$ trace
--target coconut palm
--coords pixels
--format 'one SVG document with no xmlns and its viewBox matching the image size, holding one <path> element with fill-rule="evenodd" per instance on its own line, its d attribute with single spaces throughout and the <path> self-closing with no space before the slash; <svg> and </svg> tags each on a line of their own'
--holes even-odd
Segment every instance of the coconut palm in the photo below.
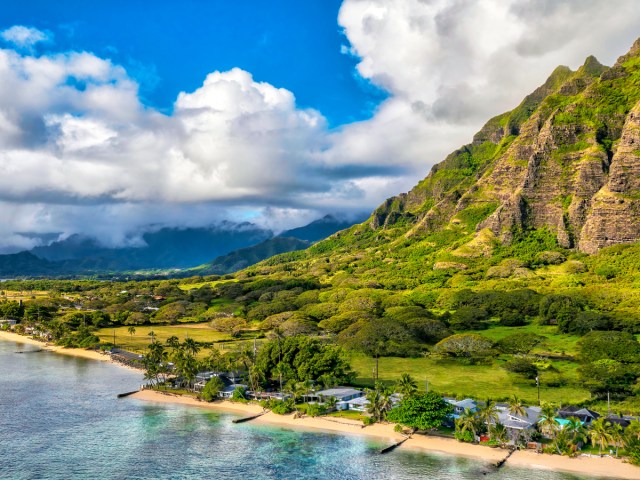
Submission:
<svg viewBox="0 0 640 480">
<path fill-rule="evenodd" d="M 456 421 L 456 427 L 461 433 L 465 433 L 467 431 L 471 432 L 474 438 L 474 440 L 477 432 L 478 420 L 475 412 L 473 412 L 470 408 L 466 408 L 463 413 Z"/>
<path fill-rule="evenodd" d="M 629 425 L 625 430 L 625 435 L 626 433 L 627 438 L 631 439 L 640 440 L 640 421 L 636 420 L 632 420 Z"/>
<path fill-rule="evenodd" d="M 554 433 L 555 433 L 559 426 L 558 422 L 555 418 L 556 410 L 551 404 L 543 403 L 541 411 L 541 419 L 539 423 L 540 428 L 543 433 L 549 437 L 553 437 Z"/>
<path fill-rule="evenodd" d="M 494 440 L 498 442 L 502 445 L 506 444 L 508 440 L 508 433 L 506 428 L 502 423 L 497 422 L 489 427 L 489 431 L 490 437 Z"/>
<path fill-rule="evenodd" d="M 151 342 L 154 343 L 155 341 L 156 334 L 155 333 L 152 329 L 148 334 L 148 335 L 151 339 Z"/>
<path fill-rule="evenodd" d="M 201 348 L 195 340 L 191 338 L 186 338 L 184 342 L 183 343 L 183 348 L 188 352 L 194 356 L 198 354 L 201 349 Z"/>
<path fill-rule="evenodd" d="M 174 335 L 174 336 L 169 337 L 166 341 L 167 346 L 171 348 L 174 352 L 178 350 L 180 347 L 180 342 L 178 337 Z"/>
<path fill-rule="evenodd" d="M 589 436 L 593 445 L 599 447 L 599 453 L 602 454 L 602 450 L 612 443 L 613 439 L 611 434 L 609 431 L 611 424 L 602 417 L 597 419 L 592 422 L 591 427 L 589 431 Z"/>
<path fill-rule="evenodd" d="M 391 391 L 379 383 L 376 383 L 374 389 L 366 391 L 366 398 L 369 402 L 367 407 L 367 411 L 375 421 L 381 421 L 385 419 L 388 412 L 393 407 L 390 399 Z"/>
<path fill-rule="evenodd" d="M 581 442 L 586 442 L 587 438 L 587 431 L 582 422 L 576 417 L 569 417 L 567 420 L 567 424 L 563 427 L 563 431 L 566 431 L 571 438 L 573 443 L 577 444 Z"/>
<path fill-rule="evenodd" d="M 477 416 L 478 420 L 483 423 L 489 428 L 489 424 L 498 422 L 498 414 L 495 407 L 496 407 L 495 401 L 488 399 L 483 406 L 478 409 Z"/>
<path fill-rule="evenodd" d="M 619 449 L 625 447 L 627 442 L 626 437 L 625 439 L 624 431 L 621 425 L 616 423 L 610 427 L 610 432 L 612 443 L 615 447 L 615 456 L 618 457 Z"/>
<path fill-rule="evenodd" d="M 132 326 L 129 326 L 127 330 L 131 337 L 132 338 L 136 331 L 136 330 L 135 326 L 131 325 Z"/>
<path fill-rule="evenodd" d="M 559 455 L 563 455 L 574 456 L 576 452 L 577 447 L 573 441 L 572 434 L 565 428 L 556 430 L 552 445 L 556 450 Z"/>
<path fill-rule="evenodd" d="M 403 395 L 403 397 L 408 397 L 416 393 L 418 389 L 416 381 L 407 373 L 403 373 L 400 379 L 396 384 L 395 388 L 397 392 Z"/>
<path fill-rule="evenodd" d="M 526 408 L 521 399 L 517 395 L 513 394 L 508 403 L 509 412 L 513 415 L 516 415 L 522 417 L 526 417 L 527 411 L 526 413 Z"/>
</svg>

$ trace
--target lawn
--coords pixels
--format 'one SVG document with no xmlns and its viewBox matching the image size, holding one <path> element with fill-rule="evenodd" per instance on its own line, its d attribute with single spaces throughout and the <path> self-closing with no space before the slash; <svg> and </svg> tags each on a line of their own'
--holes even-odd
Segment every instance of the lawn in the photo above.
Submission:
<svg viewBox="0 0 640 480">
<path fill-rule="evenodd" d="M 468 396 L 480 399 L 506 399 L 514 393 L 530 404 L 537 404 L 537 389 L 534 381 L 529 381 L 499 368 L 496 364 L 478 365 L 465 365 L 453 360 L 440 360 L 428 358 L 403 358 L 389 357 L 379 359 L 379 377 L 384 383 L 391 384 L 400 378 L 403 373 L 409 373 L 418 383 L 420 389 L 424 390 L 428 381 L 429 388 L 445 395 L 460 396 Z M 569 381 L 565 387 L 541 387 L 541 400 L 559 404 L 565 404 L 587 400 L 590 396 L 588 391 L 575 385 L 575 365 L 568 362 L 558 362 L 558 368 Z M 371 385 L 375 360 L 369 357 L 354 355 L 351 360 L 351 365 L 357 373 L 356 384 L 361 385 Z"/>
<path fill-rule="evenodd" d="M 142 352 L 146 349 L 152 339 L 148 334 L 153 331 L 157 340 L 163 342 L 172 336 L 177 336 L 182 342 L 186 337 L 191 338 L 199 342 L 216 342 L 227 341 L 231 339 L 230 335 L 218 332 L 209 327 L 207 323 L 193 324 L 161 326 L 162 325 L 144 326 L 136 326 L 134 335 L 129 334 L 127 326 L 114 328 L 106 328 L 100 329 L 96 332 L 102 342 L 113 342 L 115 332 L 115 342 L 117 346 L 126 350 L 134 352 Z M 226 347 L 221 342 L 221 349 Z M 230 344 L 226 348 L 231 348 Z"/>
</svg>

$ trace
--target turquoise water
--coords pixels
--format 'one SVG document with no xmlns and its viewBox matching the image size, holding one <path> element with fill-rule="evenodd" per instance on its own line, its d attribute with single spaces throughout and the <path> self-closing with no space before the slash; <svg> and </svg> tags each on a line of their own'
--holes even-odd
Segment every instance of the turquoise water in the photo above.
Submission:
<svg viewBox="0 0 640 480">
<path fill-rule="evenodd" d="M 399 449 L 383 456 L 376 453 L 387 444 L 356 436 L 344 436 L 251 424 L 232 425 L 233 416 L 189 407 L 145 403 L 134 399 L 116 399 L 115 394 L 136 389 L 142 381 L 141 374 L 112 365 L 43 352 L 18 354 L 16 350 L 34 350 L 35 347 L 0 341 L 0 479 L 195 479 L 204 478 L 227 479 L 414 479 L 419 478 L 461 480 L 484 478 L 499 480 L 563 480 L 590 478 L 544 471 L 505 468 L 495 473 L 484 463 L 462 458 L 421 453 Z"/>
</svg>

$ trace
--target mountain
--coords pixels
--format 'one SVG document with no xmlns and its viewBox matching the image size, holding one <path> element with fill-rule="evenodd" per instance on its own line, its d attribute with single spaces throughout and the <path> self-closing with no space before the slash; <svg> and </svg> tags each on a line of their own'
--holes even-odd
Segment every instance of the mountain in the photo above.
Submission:
<svg viewBox="0 0 640 480">
<path fill-rule="evenodd" d="M 286 231 L 274 238 L 272 232 L 249 223 L 237 224 L 226 222 L 207 228 L 166 228 L 142 234 L 142 246 L 114 248 L 105 247 L 96 239 L 80 235 L 74 235 L 46 246 L 36 247 L 29 251 L 10 255 L 0 255 L 0 277 L 96 275 L 141 270 L 191 269 L 196 265 L 203 266 L 186 272 L 201 274 L 211 274 L 230 273 L 249 266 L 276 254 L 304 249 L 313 243 L 365 219 L 362 215 L 352 222 L 332 215 L 328 215 L 307 225 Z"/>
<path fill-rule="evenodd" d="M 98 240 L 80 235 L 74 235 L 46 246 L 37 247 L 28 252 L 9 255 L 0 255 L 0 276 L 6 277 L 19 276 L 35 276 L 86 275 L 139 270 L 172 269 L 185 268 L 204 263 L 214 257 L 261 242 L 272 237 L 272 232 L 248 223 L 236 224 L 229 222 L 224 222 L 218 225 L 207 228 L 166 228 L 142 234 L 143 246 L 114 248 L 102 246 Z"/>
<path fill-rule="evenodd" d="M 204 275 L 232 273 L 257 263 L 278 254 L 307 249 L 311 244 L 352 226 L 353 224 L 366 218 L 363 214 L 353 220 L 338 218 L 332 215 L 328 215 L 302 227 L 285 231 L 276 237 L 272 238 L 253 246 L 241 249 L 219 257 L 209 263 L 188 271 L 184 274 L 193 274 Z"/>
<path fill-rule="evenodd" d="M 627 54 L 619 58 L 613 67 L 604 66 L 590 56 L 576 72 L 562 65 L 552 73 L 546 82 L 529 95 L 514 109 L 490 119 L 473 138 L 472 142 L 452 152 L 409 192 L 390 198 L 377 208 L 366 222 L 352 227 L 312 246 L 304 255 L 276 257 L 249 269 L 247 275 L 311 275 L 327 279 L 337 275 L 361 275 L 349 281 L 394 289 L 406 289 L 433 281 L 440 286 L 453 282 L 471 285 L 502 270 L 501 276 L 527 278 L 546 259 L 596 253 L 605 247 L 638 242 L 640 237 L 640 49 L 639 39 Z"/>
<path fill-rule="evenodd" d="M 326 238 L 341 230 L 346 229 L 357 223 L 364 221 L 368 216 L 368 214 L 360 214 L 352 220 L 338 218 L 333 215 L 327 215 L 305 226 L 285 231 L 278 236 L 283 237 L 295 238 L 313 243 Z"/>
</svg>

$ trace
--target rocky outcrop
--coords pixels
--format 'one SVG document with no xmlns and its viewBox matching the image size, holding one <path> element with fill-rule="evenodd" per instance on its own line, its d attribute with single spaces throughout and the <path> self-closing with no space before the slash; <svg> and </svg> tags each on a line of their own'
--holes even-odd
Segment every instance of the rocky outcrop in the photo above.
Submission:
<svg viewBox="0 0 640 480">
<path fill-rule="evenodd" d="M 406 226 L 406 238 L 451 227 L 463 233 L 488 231 L 501 242 L 511 242 L 519 233 L 534 229 L 546 229 L 554 235 L 561 246 L 592 253 L 605 246 L 640 241 L 640 105 L 640 39 L 627 54 L 620 57 L 612 68 L 606 67 L 590 56 L 575 73 L 567 67 L 558 67 L 545 83 L 525 98 L 516 109 L 493 118 L 474 136 L 472 143 L 455 151 L 432 169 L 428 176 L 409 192 L 389 199 L 375 211 L 369 225 L 373 229 Z M 472 242 L 465 251 L 469 256 L 477 254 Z M 484 210 L 482 205 L 493 205 L 498 207 Z"/>
<path fill-rule="evenodd" d="M 589 253 L 596 253 L 600 248 L 621 243 L 628 243 L 640 241 L 640 101 L 629 114 L 625 125 L 615 154 L 612 160 L 606 185 L 594 196 L 592 206 L 587 216 L 581 233 L 579 246 L 580 250 Z"/>
</svg>

